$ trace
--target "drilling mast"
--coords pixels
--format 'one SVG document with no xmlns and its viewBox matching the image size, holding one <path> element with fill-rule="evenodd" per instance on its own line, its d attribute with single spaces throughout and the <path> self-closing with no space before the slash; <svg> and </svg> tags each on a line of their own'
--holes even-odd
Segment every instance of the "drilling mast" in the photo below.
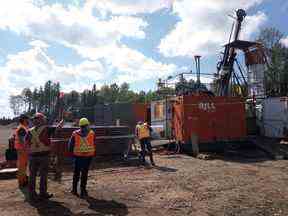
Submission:
<svg viewBox="0 0 288 216">
<path fill-rule="evenodd" d="M 233 41 L 231 44 L 229 40 L 229 42 L 225 47 L 225 49 L 224 54 L 222 59 L 219 63 L 217 69 L 218 70 L 216 82 L 217 83 L 216 90 L 216 95 L 223 96 L 228 96 L 229 94 L 229 85 L 234 71 L 234 61 L 235 63 L 237 53 L 236 52 L 236 47 L 232 45 L 239 40 L 240 31 L 241 31 L 242 24 L 246 16 L 246 12 L 242 9 L 238 9 L 236 12 L 237 19 L 236 20 L 236 25 L 234 31 L 233 37 Z M 231 39 L 232 34 L 229 38 Z M 233 27 L 232 30 L 233 32 Z"/>
</svg>

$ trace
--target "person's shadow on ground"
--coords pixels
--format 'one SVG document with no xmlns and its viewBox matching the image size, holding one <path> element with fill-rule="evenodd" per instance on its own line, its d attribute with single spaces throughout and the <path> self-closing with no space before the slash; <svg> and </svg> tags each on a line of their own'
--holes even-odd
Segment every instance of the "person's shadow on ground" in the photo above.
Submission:
<svg viewBox="0 0 288 216">
<path fill-rule="evenodd" d="M 154 168 L 162 172 L 172 173 L 177 172 L 177 169 L 168 167 L 159 166 L 155 166 Z"/>
<path fill-rule="evenodd" d="M 56 215 L 63 216 L 68 216 L 75 215 L 71 210 L 63 205 L 63 203 L 55 201 L 49 200 L 42 200 L 32 201 L 29 199 L 29 195 L 28 188 L 24 188 L 21 190 L 25 197 L 25 201 L 29 203 L 32 207 L 36 208 L 40 216 L 52 216 Z M 90 196 L 89 196 L 85 199 L 89 205 L 88 208 L 96 212 L 94 213 L 96 214 L 85 214 L 86 216 L 89 215 L 111 215 L 124 216 L 128 215 L 128 210 L 126 205 L 122 203 L 119 203 L 113 200 L 109 201 L 105 200 L 96 199 Z M 80 215 L 82 214 L 78 214 L 76 215 Z"/>
<path fill-rule="evenodd" d="M 128 215 L 128 210 L 126 205 L 122 203 L 119 203 L 113 200 L 110 201 L 104 200 L 95 199 L 95 198 L 88 196 L 86 199 L 87 203 L 88 201 L 89 207 L 87 207 L 94 211 L 100 215 L 111 215 L 124 216 Z"/>
<path fill-rule="evenodd" d="M 61 203 L 56 201 L 48 200 L 44 200 L 46 201 L 29 202 L 31 206 L 32 206 L 37 209 L 39 215 L 42 216 L 55 216 L 53 215 L 69 216 L 73 215 L 72 211 Z"/>
<path fill-rule="evenodd" d="M 70 209 L 66 207 L 62 204 L 60 202 L 49 200 L 41 200 L 33 201 L 29 199 L 29 192 L 27 187 L 23 188 L 21 190 L 25 197 L 25 201 L 29 203 L 32 206 L 37 209 L 39 215 L 42 216 L 55 216 L 53 215 L 69 216 L 73 215 L 73 214 Z"/>
</svg>

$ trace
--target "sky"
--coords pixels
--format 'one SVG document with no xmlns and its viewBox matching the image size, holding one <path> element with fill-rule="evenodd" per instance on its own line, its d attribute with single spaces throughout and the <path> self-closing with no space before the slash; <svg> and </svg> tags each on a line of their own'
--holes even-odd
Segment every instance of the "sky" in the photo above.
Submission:
<svg viewBox="0 0 288 216">
<path fill-rule="evenodd" d="M 282 0 L 118 0 L 10 0 L 1 2 L 0 17 L 0 116 L 13 116 L 9 106 L 9 96 L 19 94 L 23 88 L 28 87 L 33 89 L 42 85 L 49 80 L 60 82 L 64 92 L 87 89 L 95 83 L 98 88 L 105 84 L 128 82 L 134 91 L 156 89 L 156 82 L 158 78 L 163 78 L 182 72 L 195 71 L 194 56 L 201 55 L 201 69 L 203 73 L 214 73 L 220 53 L 228 39 L 233 20 L 229 15 L 233 15 L 236 9 L 241 8 L 245 9 L 248 15 L 245 20 L 240 39 L 254 40 L 262 27 L 277 27 L 285 36 L 281 42 L 288 47 L 288 0 Z M 203 82 L 208 82 L 209 78 L 203 78 Z"/>
</svg>

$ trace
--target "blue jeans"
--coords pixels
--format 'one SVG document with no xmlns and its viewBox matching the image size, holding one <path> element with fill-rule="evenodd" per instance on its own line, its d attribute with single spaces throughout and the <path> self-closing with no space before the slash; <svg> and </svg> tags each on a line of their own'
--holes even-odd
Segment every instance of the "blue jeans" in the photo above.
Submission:
<svg viewBox="0 0 288 216">
<path fill-rule="evenodd" d="M 88 173 L 92 158 L 93 157 L 83 157 L 75 156 L 74 159 L 74 165 L 73 184 L 73 191 L 77 191 L 78 183 L 80 179 L 80 174 L 81 176 L 81 181 L 80 185 L 81 191 L 86 190 L 87 183 L 88 177 Z"/>
<path fill-rule="evenodd" d="M 143 163 L 145 162 L 146 150 L 147 149 L 148 154 L 150 158 L 151 163 L 154 164 L 152 149 L 152 144 L 151 146 L 150 138 L 142 138 L 141 140 L 140 138 L 141 152 L 140 154 L 141 160 Z"/>
</svg>

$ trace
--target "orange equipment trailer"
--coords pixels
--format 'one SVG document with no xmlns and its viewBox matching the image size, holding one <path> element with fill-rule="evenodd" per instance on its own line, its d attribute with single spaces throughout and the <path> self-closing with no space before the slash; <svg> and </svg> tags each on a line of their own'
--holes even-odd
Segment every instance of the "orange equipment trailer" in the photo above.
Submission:
<svg viewBox="0 0 288 216">
<path fill-rule="evenodd" d="M 173 109 L 172 126 L 175 139 L 185 151 L 191 151 L 192 146 L 192 142 L 196 142 L 200 151 L 206 151 L 223 149 L 223 144 L 228 143 L 241 141 L 246 138 L 245 103 L 243 99 L 236 97 L 213 96 L 203 95 L 189 95 L 185 96 L 178 96 L 173 104 Z M 219 148 L 221 143 L 222 148 Z"/>
</svg>

